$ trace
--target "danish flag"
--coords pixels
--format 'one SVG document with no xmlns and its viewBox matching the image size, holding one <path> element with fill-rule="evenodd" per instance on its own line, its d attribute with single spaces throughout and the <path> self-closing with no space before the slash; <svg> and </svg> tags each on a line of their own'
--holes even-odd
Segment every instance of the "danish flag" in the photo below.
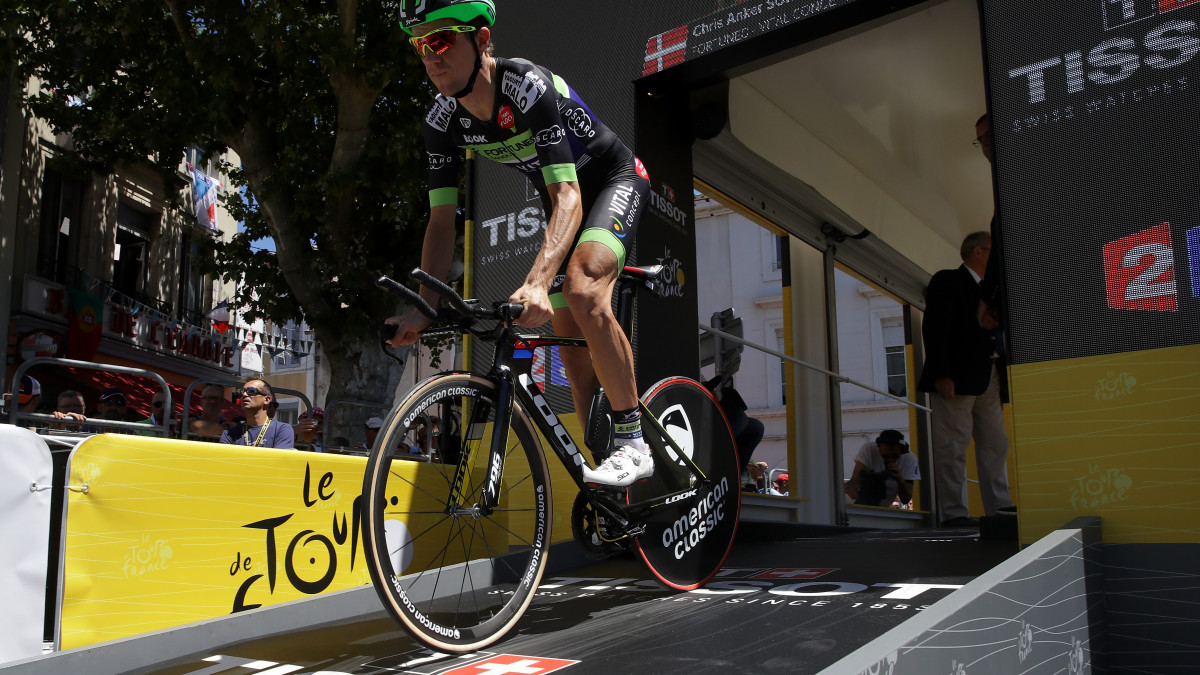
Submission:
<svg viewBox="0 0 1200 675">
<path fill-rule="evenodd" d="M 643 73 L 643 77 L 658 72 L 684 62 L 686 54 L 688 32 L 688 26 L 685 25 L 650 38 L 647 43 Z"/>
</svg>

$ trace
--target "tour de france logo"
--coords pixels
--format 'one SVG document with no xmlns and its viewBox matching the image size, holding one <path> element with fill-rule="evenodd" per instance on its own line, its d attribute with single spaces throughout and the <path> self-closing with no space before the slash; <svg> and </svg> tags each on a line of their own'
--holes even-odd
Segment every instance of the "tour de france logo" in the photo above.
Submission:
<svg viewBox="0 0 1200 675">
<path fill-rule="evenodd" d="M 1123 469 L 1117 468 L 1102 469 L 1098 464 L 1088 464 L 1088 474 L 1075 478 L 1070 482 L 1071 490 L 1069 501 L 1075 512 L 1087 511 L 1119 502 L 1128 501 L 1133 484 L 1133 480 Z"/>
<path fill-rule="evenodd" d="M 1133 393 L 1138 382 L 1135 376 L 1127 372 L 1116 373 L 1115 371 L 1107 371 L 1104 377 L 1098 380 L 1094 389 L 1094 396 L 1097 401 L 1109 401 Z"/>
</svg>

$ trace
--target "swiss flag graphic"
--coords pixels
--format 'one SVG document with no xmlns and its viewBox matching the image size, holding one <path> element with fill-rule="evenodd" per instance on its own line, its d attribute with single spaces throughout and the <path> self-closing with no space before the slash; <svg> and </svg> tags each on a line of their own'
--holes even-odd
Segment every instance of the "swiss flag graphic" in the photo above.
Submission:
<svg viewBox="0 0 1200 675">
<path fill-rule="evenodd" d="M 444 672 L 440 675 L 540 675 L 557 671 L 579 662 L 577 661 L 507 654 L 502 654 L 490 658 Z"/>
<path fill-rule="evenodd" d="M 644 76 L 659 72 L 667 68 L 683 63 L 686 55 L 687 39 L 689 32 L 688 26 L 685 25 L 650 38 L 647 43 L 643 73 Z"/>
</svg>

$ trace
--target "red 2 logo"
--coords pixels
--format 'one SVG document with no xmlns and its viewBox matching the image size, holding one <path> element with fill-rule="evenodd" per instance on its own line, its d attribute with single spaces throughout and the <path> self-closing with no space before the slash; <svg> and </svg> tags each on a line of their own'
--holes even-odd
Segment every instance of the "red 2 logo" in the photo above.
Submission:
<svg viewBox="0 0 1200 675">
<path fill-rule="evenodd" d="M 1178 311 L 1177 287 L 1174 269 L 1174 259 L 1169 222 L 1103 245 L 1103 254 L 1108 306 L 1115 309 L 1162 311 Z"/>
</svg>

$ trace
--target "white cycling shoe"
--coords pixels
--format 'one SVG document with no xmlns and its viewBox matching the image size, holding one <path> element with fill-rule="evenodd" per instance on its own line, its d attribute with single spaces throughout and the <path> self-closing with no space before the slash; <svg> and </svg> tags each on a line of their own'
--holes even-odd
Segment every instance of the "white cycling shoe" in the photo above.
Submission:
<svg viewBox="0 0 1200 675">
<path fill-rule="evenodd" d="M 610 487 L 626 487 L 638 481 L 650 478 L 654 472 L 654 462 L 648 448 L 644 452 L 634 446 L 621 445 L 594 470 L 587 466 L 583 465 L 583 479 L 585 483 Z"/>
</svg>

